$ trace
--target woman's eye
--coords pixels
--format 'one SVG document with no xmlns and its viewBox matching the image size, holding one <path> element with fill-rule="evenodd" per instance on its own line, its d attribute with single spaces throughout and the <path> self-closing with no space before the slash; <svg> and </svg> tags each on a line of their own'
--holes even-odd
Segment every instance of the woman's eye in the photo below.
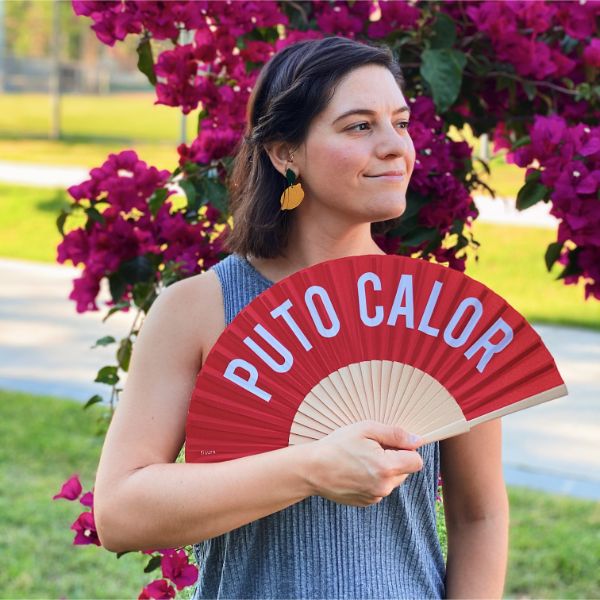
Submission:
<svg viewBox="0 0 600 600">
<path fill-rule="evenodd" d="M 350 127 L 349 126 L 349 130 L 353 130 L 364 131 L 367 129 L 356 129 L 365 126 L 370 127 L 370 124 L 367 122 L 362 122 L 357 124 Z M 402 121 L 398 123 L 401 127 L 399 128 L 404 129 L 408 129 L 411 122 L 407 121 Z"/>
<path fill-rule="evenodd" d="M 370 124 L 366 122 L 362 122 L 362 123 L 357 124 L 350 127 L 349 126 L 349 130 L 357 130 L 355 129 L 364 125 L 368 125 Z M 359 130 L 362 131 L 364 131 L 364 129 Z"/>
</svg>

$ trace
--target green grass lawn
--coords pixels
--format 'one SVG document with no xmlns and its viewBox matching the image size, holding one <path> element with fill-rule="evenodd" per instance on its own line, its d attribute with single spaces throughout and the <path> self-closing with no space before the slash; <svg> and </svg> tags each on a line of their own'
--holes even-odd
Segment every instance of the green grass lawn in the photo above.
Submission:
<svg viewBox="0 0 600 600">
<path fill-rule="evenodd" d="M 152 166 L 173 171 L 177 166 L 179 157 L 176 150 L 177 143 L 170 144 L 163 142 L 149 143 L 125 141 L 103 141 L 85 142 L 67 139 L 58 141 L 25 139 L 17 140 L 4 139 L 0 138 L 0 156 L 1 160 L 58 166 L 75 166 L 89 169 L 102 165 L 110 153 L 118 153 L 123 150 L 131 149 L 135 150 L 139 158 Z"/>
<path fill-rule="evenodd" d="M 154 93 L 130 93 L 101 96 L 85 95 L 64 95 L 61 101 L 61 129 L 65 138 L 85 142 L 106 140 L 147 142 L 151 143 L 162 142 L 177 143 L 180 135 L 181 111 L 173 107 L 154 104 L 156 97 Z M 47 137 L 50 125 L 50 101 L 48 96 L 43 94 L 3 94 L 0 98 L 0 137 L 15 139 L 33 139 Z M 197 123 L 191 114 L 187 121 L 187 131 L 188 137 L 193 135 Z"/>
<path fill-rule="evenodd" d="M 72 544 L 74 532 L 69 529 L 84 507 L 75 502 L 51 499 L 60 489 L 62 483 L 77 472 L 86 491 L 92 488 L 102 440 L 93 436 L 95 424 L 90 414 L 85 414 L 80 405 L 54 398 L 7 392 L 0 392 L 0 517 L 0 554 L 2 558 L 2 576 L 0 580 L 0 598 L 137 598 L 143 586 L 151 581 L 143 572 L 144 558 L 138 553 L 127 555 L 118 560 L 114 555 L 95 546 L 76 546 Z"/>
<path fill-rule="evenodd" d="M 473 230 L 481 244 L 478 263 L 472 256 L 468 262 L 467 274 L 481 281 L 505 298 L 530 321 L 556 323 L 591 328 L 600 330 L 600 302 L 594 300 L 584 301 L 582 286 L 566 286 L 554 279 L 559 269 L 550 275 L 546 270 L 543 258 L 546 246 L 553 241 L 555 233 L 548 229 L 476 223 Z M 55 261 L 57 244 L 62 240 L 55 226 L 55 220 L 60 208 L 68 204 L 66 191 L 54 189 L 32 188 L 0 184 L 0 257 L 40 261 L 50 263 Z M 70 226 L 75 226 L 76 222 L 72 221 Z"/>
<path fill-rule="evenodd" d="M 68 206 L 68 195 L 63 189 L 35 188 L 5 184 L 0 184 L 0 256 L 7 258 L 13 258 L 53 263 L 56 258 L 56 247 L 62 238 L 56 227 L 56 219 L 61 209 Z"/>
<path fill-rule="evenodd" d="M 62 482 L 77 472 L 86 491 L 92 487 L 102 441 L 94 435 L 99 406 L 83 411 L 80 404 L 71 401 L 0 390 L 0 531 L 0 549 L 3 575 L 0 579 L 0 598 L 136 598 L 142 587 L 157 576 L 158 571 L 145 576 L 142 569 L 148 560 L 139 553 L 128 554 L 117 560 L 115 555 L 95 546 L 72 546 L 73 532 L 68 528 L 82 511 L 79 503 L 50 498 L 59 491 Z M 520 598 L 597 598 L 600 594 L 600 572 L 595 561 L 600 553 L 600 504 L 511 487 L 509 493 L 511 508 L 510 553 L 506 596 Z M 189 593 L 184 590 L 178 597 L 189 598 Z"/>
<path fill-rule="evenodd" d="M 531 322 L 550 323 L 577 326 L 600 330 L 600 302 L 594 299 L 584 300 L 583 283 L 568 286 L 554 279 L 562 269 L 562 265 L 555 265 L 551 274 L 547 272 L 544 260 L 544 253 L 547 245 L 555 240 L 555 231 L 543 228 L 510 226 L 476 222 L 473 229 L 476 238 L 481 244 L 478 253 L 479 260 L 475 261 L 472 255 L 467 262 L 467 274 L 485 284 L 504 298 Z"/>
<path fill-rule="evenodd" d="M 181 112 L 176 108 L 153 104 L 155 100 L 155 93 L 138 93 L 103 96 L 67 95 L 63 97 L 61 103 L 61 140 L 55 141 L 47 140 L 50 123 L 50 103 L 47 94 L 5 94 L 0 97 L 0 156 L 4 160 L 60 165 L 70 165 L 91 168 L 100 165 L 110 153 L 133 148 L 143 160 L 157 167 L 172 170 L 177 166 L 178 157 L 176 149 L 180 139 L 181 121 Z M 197 125 L 197 114 L 190 114 L 186 120 L 187 142 L 194 138 Z"/>
</svg>

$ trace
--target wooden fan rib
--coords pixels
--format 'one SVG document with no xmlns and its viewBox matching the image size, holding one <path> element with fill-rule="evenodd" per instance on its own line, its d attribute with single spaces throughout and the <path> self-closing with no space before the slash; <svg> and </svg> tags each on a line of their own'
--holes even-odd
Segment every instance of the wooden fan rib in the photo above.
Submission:
<svg viewBox="0 0 600 600">
<path fill-rule="evenodd" d="M 323 390 L 331 400 L 332 403 L 336 403 L 340 408 L 344 415 L 346 422 L 351 422 L 357 417 L 353 411 L 353 403 L 348 401 L 348 397 L 341 394 L 341 390 L 338 389 L 330 379 L 331 373 L 326 378 L 322 379 L 319 383 Z"/>
<path fill-rule="evenodd" d="M 470 430 L 469 423 L 464 419 L 456 421 L 443 426 L 437 429 L 431 430 L 421 434 L 426 444 L 442 440 L 457 435 L 468 432 Z"/>
<path fill-rule="evenodd" d="M 419 372 L 420 376 L 416 384 L 408 401 L 408 405 L 403 417 L 412 422 L 414 422 L 416 417 L 415 413 L 421 413 L 426 410 L 432 401 L 431 395 L 428 395 L 432 387 L 441 386 L 432 376 L 416 368 L 414 372 Z M 415 396 L 419 400 L 414 400 Z"/>
<path fill-rule="evenodd" d="M 318 423 L 332 430 L 342 425 L 342 422 L 338 419 L 333 420 L 328 417 L 322 409 L 327 408 L 317 400 L 313 391 L 311 391 L 300 404 L 295 414 L 294 419 L 304 423 L 308 426 Z M 327 413 L 332 412 L 328 410 Z"/>
<path fill-rule="evenodd" d="M 343 426 L 346 422 L 344 418 L 341 409 L 337 403 L 333 402 L 322 386 L 320 382 L 312 388 L 311 392 L 307 395 L 298 408 L 297 414 L 309 413 L 304 409 L 309 406 L 313 410 L 324 416 L 332 426 Z M 336 414 L 336 408 L 339 411 Z"/>
<path fill-rule="evenodd" d="M 554 399 L 560 398 L 567 395 L 568 391 L 565 385 L 563 384 L 530 397 L 514 403 L 497 410 L 468 421 L 471 427 L 481 423 L 501 417 Z"/>
</svg>

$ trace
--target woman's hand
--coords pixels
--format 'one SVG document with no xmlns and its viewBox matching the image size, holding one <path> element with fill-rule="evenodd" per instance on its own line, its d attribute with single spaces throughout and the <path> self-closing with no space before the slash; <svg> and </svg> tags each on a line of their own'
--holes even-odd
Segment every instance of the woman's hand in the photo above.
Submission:
<svg viewBox="0 0 600 600">
<path fill-rule="evenodd" d="M 315 494 L 336 502 L 354 506 L 365 507 L 379 502 L 397 487 L 402 484 L 409 474 L 420 470 L 423 466 L 422 457 L 415 451 L 423 442 L 397 426 L 387 425 L 371 420 L 366 420 L 342 427 L 318 441 L 307 444 L 307 449 L 310 449 L 310 472 L 306 474 Z"/>
</svg>

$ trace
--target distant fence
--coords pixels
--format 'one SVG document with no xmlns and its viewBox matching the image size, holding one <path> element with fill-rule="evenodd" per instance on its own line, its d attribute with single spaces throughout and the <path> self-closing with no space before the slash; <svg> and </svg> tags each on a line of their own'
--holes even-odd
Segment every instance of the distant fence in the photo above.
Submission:
<svg viewBox="0 0 600 600">
<path fill-rule="evenodd" d="M 63 61 L 60 66 L 60 75 L 61 91 L 67 93 L 107 93 L 121 91 L 153 91 L 152 87 L 144 76 L 138 71 L 126 71 L 118 69 L 112 63 L 106 62 L 91 66 L 80 63 Z M 0 90 L 8 93 L 29 92 L 48 93 L 50 89 L 50 82 L 52 70 L 52 64 L 50 59 L 26 59 L 7 56 L 4 60 L 4 69 L 3 78 L 4 90 Z"/>
</svg>

